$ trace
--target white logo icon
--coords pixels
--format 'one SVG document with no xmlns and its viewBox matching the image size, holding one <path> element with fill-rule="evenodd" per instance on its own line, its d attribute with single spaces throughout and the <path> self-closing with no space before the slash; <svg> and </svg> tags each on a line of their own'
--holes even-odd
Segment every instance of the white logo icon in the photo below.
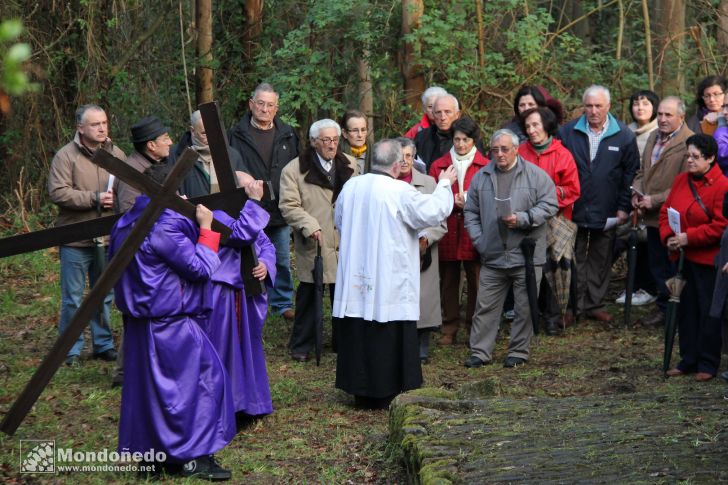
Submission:
<svg viewBox="0 0 728 485">
<path fill-rule="evenodd" d="M 21 460 L 20 473 L 55 473 L 55 440 L 24 440 L 20 439 L 20 456 Z"/>
</svg>

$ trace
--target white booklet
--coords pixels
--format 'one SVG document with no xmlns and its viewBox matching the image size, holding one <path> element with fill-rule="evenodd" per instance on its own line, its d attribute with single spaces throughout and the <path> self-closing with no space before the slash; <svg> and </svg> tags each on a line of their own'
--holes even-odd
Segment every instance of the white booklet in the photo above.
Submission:
<svg viewBox="0 0 728 485">
<path fill-rule="evenodd" d="M 680 212 L 670 207 L 667 211 L 669 225 L 675 235 L 681 234 L 680 219 Z"/>
<path fill-rule="evenodd" d="M 620 220 L 616 217 L 608 217 L 607 219 L 603 230 L 606 231 L 610 230 L 618 225 L 618 220 Z"/>
<path fill-rule="evenodd" d="M 504 199 L 500 199 L 496 197 L 495 199 L 496 205 L 496 214 L 498 218 L 502 219 L 508 217 L 512 214 L 511 202 L 511 198 Z"/>
</svg>

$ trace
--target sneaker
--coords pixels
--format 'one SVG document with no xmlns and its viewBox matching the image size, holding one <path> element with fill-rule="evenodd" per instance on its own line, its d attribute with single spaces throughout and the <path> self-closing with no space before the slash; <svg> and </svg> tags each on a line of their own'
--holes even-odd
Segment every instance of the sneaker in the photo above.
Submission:
<svg viewBox="0 0 728 485">
<path fill-rule="evenodd" d="M 657 300 L 657 296 L 654 296 L 642 289 L 641 289 L 634 293 L 633 292 L 632 300 L 632 304 L 636 306 L 640 306 L 649 304 L 654 302 Z"/>
<path fill-rule="evenodd" d="M 68 356 L 65 360 L 65 365 L 74 368 L 80 368 L 81 366 L 80 356 L 78 355 L 70 355 L 72 356 Z"/>
<path fill-rule="evenodd" d="M 193 477 L 210 481 L 225 481 L 231 479 L 231 472 L 222 468 L 217 462 L 213 454 L 196 458 L 185 463 L 182 469 L 181 475 L 187 477 Z"/>
<path fill-rule="evenodd" d="M 515 310 L 513 309 L 509 310 L 508 310 L 503 313 L 503 318 L 507 319 L 505 320 L 513 321 L 515 318 Z"/>
<path fill-rule="evenodd" d="M 624 289 L 619 296 L 615 301 L 615 303 L 620 304 L 624 304 L 626 299 L 626 292 Z"/>
</svg>

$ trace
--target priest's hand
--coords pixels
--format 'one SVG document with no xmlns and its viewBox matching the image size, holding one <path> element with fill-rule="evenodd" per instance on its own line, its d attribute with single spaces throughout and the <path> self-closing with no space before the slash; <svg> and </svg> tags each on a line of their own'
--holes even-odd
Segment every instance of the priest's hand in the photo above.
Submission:
<svg viewBox="0 0 728 485">
<path fill-rule="evenodd" d="M 252 274 L 256 279 L 261 280 L 261 281 L 265 279 L 268 273 L 267 267 L 266 266 L 263 262 L 259 262 L 257 266 L 253 267 Z"/>
<path fill-rule="evenodd" d="M 437 181 L 440 181 L 447 178 L 452 186 L 457 180 L 457 172 L 454 165 L 450 165 L 446 170 L 441 171 Z"/>
<path fill-rule="evenodd" d="M 213 218 L 213 213 L 208 208 L 201 204 L 196 205 L 196 219 L 200 227 L 204 229 L 211 229 L 211 226 Z"/>
<path fill-rule="evenodd" d="M 419 244 L 420 256 L 424 255 L 427 249 L 428 245 L 428 241 L 426 237 L 424 236 L 423 236 L 419 238 Z"/>
<path fill-rule="evenodd" d="M 244 186 L 246 194 L 248 195 L 248 197 L 254 200 L 259 201 L 261 200 L 264 194 L 263 181 L 261 180 L 254 180 Z"/>
</svg>

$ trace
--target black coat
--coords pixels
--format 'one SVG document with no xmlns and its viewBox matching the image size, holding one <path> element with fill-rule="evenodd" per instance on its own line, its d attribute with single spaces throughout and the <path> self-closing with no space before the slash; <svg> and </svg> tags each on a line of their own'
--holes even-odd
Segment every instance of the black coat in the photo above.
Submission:
<svg viewBox="0 0 728 485">
<path fill-rule="evenodd" d="M 232 147 L 239 151 L 242 156 L 244 170 L 256 179 L 271 182 L 275 197 L 274 201 L 263 201 L 261 204 L 271 216 L 269 223 L 269 227 L 278 227 L 286 225 L 278 206 L 280 186 L 280 177 L 283 167 L 299 155 L 298 139 L 292 127 L 284 123 L 277 117 L 273 120 L 276 131 L 273 147 L 271 164 L 263 160 L 255 145 L 251 133 L 251 113 L 247 112 L 241 119 L 228 133 L 229 142 Z"/>
<path fill-rule="evenodd" d="M 630 187 L 640 164 L 639 154 L 634 133 L 620 121 L 609 114 L 610 124 L 599 145 L 594 161 L 590 161 L 590 150 L 589 141 L 586 131 L 586 122 L 583 116 L 563 126 L 559 132 L 563 145 L 573 154 L 578 170 L 582 196 L 574 203 L 573 220 L 578 226 L 591 229 L 603 228 L 608 217 L 615 217 L 618 210 L 629 213 L 631 209 L 631 192 Z"/>
<path fill-rule="evenodd" d="M 189 198 L 193 198 L 210 194 L 210 183 L 209 176 L 206 172 L 201 161 L 198 159 L 188 173 L 179 188 L 180 194 L 185 195 Z M 168 158 L 168 163 L 173 165 L 187 147 L 192 147 L 191 132 L 187 130 L 180 138 L 179 142 L 170 150 L 170 154 Z M 232 147 L 228 147 L 228 151 L 231 164 L 232 171 L 246 171 L 240 153 Z"/>
<path fill-rule="evenodd" d="M 452 131 L 445 133 L 440 133 L 435 125 L 418 132 L 414 140 L 417 152 L 417 156 L 426 164 L 428 174 L 433 162 L 449 152 L 453 145 L 452 136 Z"/>
</svg>

